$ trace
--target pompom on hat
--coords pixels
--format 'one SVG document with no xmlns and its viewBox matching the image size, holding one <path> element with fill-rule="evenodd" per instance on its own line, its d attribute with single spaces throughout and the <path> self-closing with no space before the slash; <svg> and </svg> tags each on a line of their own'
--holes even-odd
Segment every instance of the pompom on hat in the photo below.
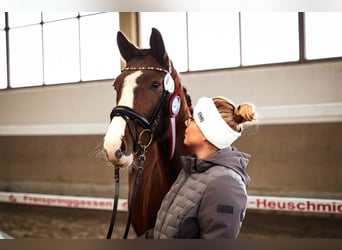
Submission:
<svg viewBox="0 0 342 250">
<path fill-rule="evenodd" d="M 206 97 L 201 97 L 198 101 L 194 108 L 193 115 L 196 123 L 208 141 L 216 147 L 220 149 L 225 148 L 231 145 L 241 134 L 241 132 L 237 132 L 232 129 L 224 120 L 217 109 L 212 98 Z"/>
</svg>

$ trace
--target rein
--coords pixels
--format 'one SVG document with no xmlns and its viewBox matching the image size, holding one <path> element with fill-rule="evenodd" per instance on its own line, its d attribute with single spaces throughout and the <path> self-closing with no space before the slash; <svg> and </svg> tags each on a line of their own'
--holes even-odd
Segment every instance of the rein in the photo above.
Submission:
<svg viewBox="0 0 342 250">
<path fill-rule="evenodd" d="M 137 175 L 135 181 L 131 199 L 129 212 L 124 235 L 122 239 L 127 239 L 130 227 L 131 221 L 132 213 L 134 210 L 137 193 L 138 188 L 142 174 L 143 170 L 144 163 L 146 159 L 146 152 L 147 148 L 151 145 L 153 137 L 151 133 L 151 135 L 150 139 L 145 146 L 142 142 L 141 139 L 142 135 L 148 130 L 144 129 L 140 134 L 138 143 L 142 149 L 142 153 L 139 157 L 139 162 L 137 170 Z M 108 231 L 106 239 L 111 239 L 112 234 L 116 219 L 118 203 L 119 198 L 120 176 L 120 168 L 116 166 L 115 167 L 115 171 L 114 176 L 116 185 L 115 186 L 114 204 L 113 207 L 111 221 Z"/>
<path fill-rule="evenodd" d="M 127 239 L 131 222 L 131 218 L 133 210 L 134 212 L 136 198 L 137 194 L 138 188 L 142 174 L 143 170 L 144 163 L 146 159 L 146 148 L 149 146 L 147 146 L 143 148 L 143 152 L 142 153 L 139 157 L 139 163 L 137 171 L 138 171 L 137 174 L 135 181 L 131 199 L 129 212 L 127 221 L 126 226 L 125 232 L 123 238 L 123 239 Z"/>
<path fill-rule="evenodd" d="M 152 114 L 150 121 L 140 114 L 135 111 L 130 107 L 121 105 L 114 107 L 110 115 L 111 121 L 116 116 L 120 116 L 126 121 L 133 143 L 133 150 L 135 155 L 138 151 L 138 146 L 142 151 L 139 157 L 139 161 L 137 171 L 137 175 L 135 181 L 130 204 L 129 212 L 123 239 L 127 239 L 131 222 L 132 213 L 134 210 L 138 187 L 140 182 L 146 157 L 146 151 L 152 142 L 153 138 L 153 133 L 160 120 L 162 108 L 166 103 L 168 94 L 173 93 L 174 89 L 174 83 L 172 77 L 172 86 L 171 86 L 168 78 L 166 83 L 164 78 L 164 88 L 162 96 L 157 107 Z M 107 239 L 111 238 L 116 218 L 119 195 L 120 171 L 119 167 L 115 166 L 115 172 L 114 176 L 116 185 L 115 186 L 114 204 L 113 206 L 111 222 L 107 234 Z M 121 71 L 151 70 L 163 72 L 168 76 L 171 72 L 171 65 L 169 71 L 156 67 L 131 67 L 125 68 Z M 145 133 L 150 133 L 150 140 L 145 144 L 142 142 L 142 138 Z M 138 125 L 145 129 L 138 134 L 137 129 Z M 135 129 L 133 129 L 131 124 L 127 121 L 133 120 L 135 125 Z"/>
</svg>

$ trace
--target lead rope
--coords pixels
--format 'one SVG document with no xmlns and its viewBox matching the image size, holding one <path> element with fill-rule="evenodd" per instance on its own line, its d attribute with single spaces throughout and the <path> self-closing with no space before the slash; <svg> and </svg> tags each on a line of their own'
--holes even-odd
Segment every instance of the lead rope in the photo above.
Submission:
<svg viewBox="0 0 342 250">
<path fill-rule="evenodd" d="M 106 240 L 107 239 L 111 239 L 114 225 L 115 224 L 117 211 L 119 197 L 120 175 L 120 169 L 119 167 L 115 167 L 115 171 L 114 175 L 116 186 L 115 184 L 115 188 L 114 203 L 112 213 L 111 222 L 108 231 Z"/>
<path fill-rule="evenodd" d="M 143 170 L 143 166 L 146 159 L 146 150 L 147 146 L 143 146 L 143 151 L 141 155 L 139 157 L 139 163 L 137 171 L 138 171 L 137 174 L 135 181 L 132 195 L 130 204 L 128 217 L 125 232 L 123 238 L 123 239 L 127 239 L 128 234 L 129 232 L 131 221 L 132 211 L 134 210 L 137 193 L 138 188 L 142 174 Z"/>
</svg>

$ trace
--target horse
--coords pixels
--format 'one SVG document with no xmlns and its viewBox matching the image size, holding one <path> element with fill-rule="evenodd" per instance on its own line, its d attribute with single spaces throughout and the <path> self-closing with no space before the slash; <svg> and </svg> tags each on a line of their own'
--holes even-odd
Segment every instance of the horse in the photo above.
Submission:
<svg viewBox="0 0 342 250">
<path fill-rule="evenodd" d="M 192 112 L 191 98 L 182 84 L 180 77 L 166 51 L 162 35 L 156 28 L 152 28 L 150 39 L 150 49 L 143 49 L 135 46 L 120 30 L 117 34 L 117 42 L 120 53 L 126 64 L 115 80 L 113 85 L 116 91 L 116 104 L 111 114 L 112 119 L 104 138 L 103 147 L 107 160 L 117 167 L 122 168 L 129 168 L 129 189 L 128 200 L 131 200 L 133 187 L 138 171 L 140 157 L 143 155 L 145 160 L 143 170 L 132 213 L 132 226 L 137 236 L 144 234 L 147 230 L 153 228 L 163 198 L 170 188 L 182 167 L 181 155 L 188 155 L 192 153 L 184 144 L 185 120 L 189 118 Z"/>
</svg>

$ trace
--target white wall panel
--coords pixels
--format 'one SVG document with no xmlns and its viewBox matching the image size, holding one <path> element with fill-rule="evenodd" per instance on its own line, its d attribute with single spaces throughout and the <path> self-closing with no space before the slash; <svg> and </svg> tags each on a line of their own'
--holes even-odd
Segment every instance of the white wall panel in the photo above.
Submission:
<svg viewBox="0 0 342 250">
<path fill-rule="evenodd" d="M 181 75 L 182 80 L 192 97 L 194 104 L 201 95 L 212 96 L 223 95 L 233 100 L 236 104 L 246 101 L 253 103 L 267 116 L 268 121 L 275 119 L 285 123 L 302 122 L 341 121 L 342 85 L 342 61 L 326 62 L 308 64 L 250 68 L 213 72 L 189 73 Z M 113 80 L 95 82 L 15 89 L 0 91 L 0 125 L 5 127 L 23 125 L 34 126 L 61 125 L 71 130 L 86 124 L 92 124 L 89 131 L 93 131 L 94 127 L 103 128 L 103 124 L 109 123 L 109 115 L 112 108 L 115 104 L 115 93 L 112 86 Z M 278 111 L 285 116 L 279 117 Z"/>
</svg>

